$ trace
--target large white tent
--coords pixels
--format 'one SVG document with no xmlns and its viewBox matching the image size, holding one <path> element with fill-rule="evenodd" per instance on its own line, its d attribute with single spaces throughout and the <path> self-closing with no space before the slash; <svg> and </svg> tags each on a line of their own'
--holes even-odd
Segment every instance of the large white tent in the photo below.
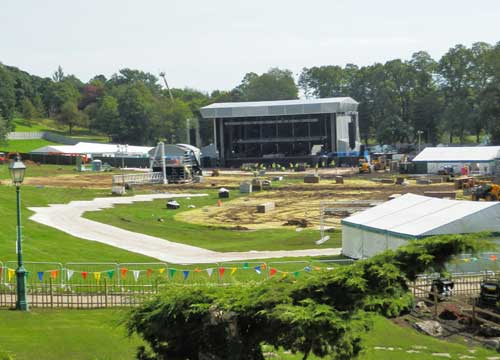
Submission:
<svg viewBox="0 0 500 360">
<path fill-rule="evenodd" d="M 148 153 L 153 147 L 138 146 L 111 144 L 97 143 L 80 142 L 75 145 L 50 145 L 32 151 L 31 154 L 76 154 L 90 156 L 99 156 L 118 157 L 122 156 L 135 157 L 149 157 Z"/>
<path fill-rule="evenodd" d="M 405 244 L 409 241 L 434 235 L 474 233 L 484 231 L 500 232 L 500 202 L 481 202 L 450 200 L 429 197 L 412 194 L 407 194 L 346 218 L 342 222 L 342 254 L 354 258 L 363 258 L 372 256 L 387 249 L 394 249 Z"/>
<path fill-rule="evenodd" d="M 449 167 L 453 168 L 454 172 L 459 173 L 462 167 L 466 166 L 470 167 L 479 174 L 492 174 L 495 168 L 495 160 L 500 158 L 500 146 L 478 146 L 474 147 L 427 147 L 414 158 L 412 162 L 419 163 L 423 163 L 427 165 L 427 173 L 435 173 Z"/>
</svg>

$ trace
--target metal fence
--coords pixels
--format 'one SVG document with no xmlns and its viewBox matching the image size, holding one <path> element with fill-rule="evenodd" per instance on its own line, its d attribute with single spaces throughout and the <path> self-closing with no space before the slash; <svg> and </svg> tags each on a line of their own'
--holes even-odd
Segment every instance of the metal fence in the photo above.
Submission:
<svg viewBox="0 0 500 360">
<path fill-rule="evenodd" d="M 30 307 L 46 307 L 93 308 L 119 306 L 134 306 L 160 291 L 169 283 L 182 285 L 203 284 L 217 286 L 227 286 L 238 283 L 255 283 L 280 279 L 312 276 L 320 270 L 328 271 L 354 262 L 351 260 L 317 260 L 312 262 L 304 261 L 260 262 L 258 261 L 173 265 L 161 262 L 149 263 L 106 263 L 102 262 L 90 263 L 25 262 L 27 273 L 27 293 Z M 14 307 L 16 300 L 16 262 L 8 261 L 4 263 L 0 262 L 0 307 Z"/>
</svg>

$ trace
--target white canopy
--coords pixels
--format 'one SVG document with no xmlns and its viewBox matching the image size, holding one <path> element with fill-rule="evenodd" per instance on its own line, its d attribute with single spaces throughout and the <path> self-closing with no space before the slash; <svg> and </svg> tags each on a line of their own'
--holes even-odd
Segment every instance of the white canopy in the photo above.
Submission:
<svg viewBox="0 0 500 360">
<path fill-rule="evenodd" d="M 406 194 L 395 199 L 351 216 L 342 221 L 343 254 L 356 258 L 371 256 L 387 249 L 394 249 L 410 240 L 433 235 L 474 233 L 483 231 L 500 232 L 500 202 L 479 202 L 450 200 L 428 197 L 412 194 Z"/>
<path fill-rule="evenodd" d="M 50 153 L 71 154 L 94 155 L 121 156 L 122 154 L 125 156 L 147 156 L 148 152 L 153 148 L 151 147 L 124 145 L 97 143 L 80 142 L 75 145 L 50 145 L 32 151 L 33 154 L 46 154 Z"/>
<path fill-rule="evenodd" d="M 423 161 L 421 162 L 488 162 L 500 157 L 500 146 L 479 146 L 475 147 L 427 147 L 412 160 L 415 162 Z"/>
</svg>

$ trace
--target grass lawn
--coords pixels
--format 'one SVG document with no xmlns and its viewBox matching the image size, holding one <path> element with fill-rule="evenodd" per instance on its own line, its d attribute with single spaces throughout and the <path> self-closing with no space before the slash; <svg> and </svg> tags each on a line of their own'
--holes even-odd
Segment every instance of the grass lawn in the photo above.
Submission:
<svg viewBox="0 0 500 360">
<path fill-rule="evenodd" d="M 36 310 L 27 313 L 5 310 L 0 310 L 0 359 L 3 359 L 1 354 L 10 355 L 14 360 L 77 359 L 85 360 L 92 359 L 133 359 L 137 346 L 142 343 L 138 337 L 127 338 L 124 326 L 118 324 L 123 315 L 122 311 L 114 310 Z"/>
<path fill-rule="evenodd" d="M 50 145 L 61 145 L 59 144 L 42 139 L 35 139 L 33 140 L 8 140 L 6 145 L 0 145 L 0 150 L 4 152 L 12 152 L 27 153 L 39 148 Z"/>
<path fill-rule="evenodd" d="M 44 225 L 28 220 L 31 213 L 25 208 L 35 206 L 43 206 L 56 203 L 67 203 L 72 200 L 84 200 L 108 196 L 109 190 L 72 189 L 62 188 L 39 188 L 31 186 L 22 186 L 22 214 L 24 247 L 23 251 L 25 261 L 44 261 L 67 262 L 73 261 L 86 262 L 143 262 L 154 261 L 151 258 L 103 244 L 73 237 L 65 233 Z M 2 218 L 0 236 L 0 261 L 16 260 L 15 250 L 16 228 L 16 210 L 15 189 L 11 186 L 0 186 L 0 220 Z"/>
<path fill-rule="evenodd" d="M 30 163 L 26 163 L 26 167 L 27 167 L 25 175 L 26 178 L 31 177 L 45 177 L 62 175 L 71 174 L 76 174 L 75 167 L 74 165 L 58 165 L 46 164 L 38 165 Z M 10 174 L 8 169 L 8 165 L 2 164 L 0 167 L 0 179 L 10 179 Z"/>
<path fill-rule="evenodd" d="M 176 211 L 166 209 L 165 200 L 159 200 L 151 202 L 140 202 L 129 205 L 118 205 L 114 208 L 96 212 L 89 212 L 83 215 L 87 218 L 122 228 L 127 230 L 139 232 L 177 242 L 222 252 L 260 250 L 292 250 L 316 248 L 330 248 L 341 247 L 341 235 L 340 231 L 330 233 L 331 239 L 318 247 L 314 242 L 320 238 L 320 232 L 316 230 L 305 230 L 297 233 L 294 229 L 268 229 L 245 231 L 237 231 L 227 227 L 193 224 L 176 220 L 175 215 L 182 211 L 189 211 L 188 206 L 193 204 L 198 208 L 205 206 L 216 206 L 218 198 L 216 190 L 202 191 L 210 196 L 188 199 L 177 199 L 182 208 Z M 163 222 L 157 220 L 161 218 Z"/>
<path fill-rule="evenodd" d="M 453 342 L 440 340 L 424 335 L 409 327 L 400 326 L 385 318 L 380 316 L 373 316 L 373 328 L 364 335 L 363 349 L 362 353 L 357 359 L 362 360 L 422 360 L 448 358 L 432 356 L 433 353 L 449 353 L 451 359 L 460 359 L 461 356 L 474 356 L 474 359 L 487 359 L 487 357 L 498 356 L 497 352 L 481 347 L 471 347 L 464 344 Z M 269 359 L 284 360 L 302 360 L 303 354 L 286 354 L 279 350 L 275 357 L 268 357 Z M 321 358 L 310 355 L 308 360 L 317 360 Z M 269 347 L 267 350 L 274 352 L 273 348 Z"/>
<path fill-rule="evenodd" d="M 136 347 L 142 343 L 137 337 L 127 338 L 123 326 L 118 323 L 125 315 L 123 311 L 113 310 L 36 310 L 26 313 L 2 310 L 0 316 L 0 360 L 2 353 L 13 356 L 16 360 L 31 359 L 133 359 Z M 423 335 L 408 327 L 402 327 L 380 316 L 374 316 L 373 328 L 365 334 L 364 350 L 359 360 L 426 360 L 434 357 L 431 353 L 449 353 L 452 359 L 458 359 L 463 355 L 473 356 L 477 359 L 485 359 L 489 356 L 496 356 L 495 352 L 482 348 L 474 348 L 474 353 L 468 352 L 471 348 L 463 344 L 439 340 Z M 285 354 L 281 351 L 276 352 L 273 348 L 266 346 L 265 350 L 276 354 L 271 359 L 302 360 L 302 354 Z M 393 348 L 393 350 L 375 349 L 375 347 L 384 348 Z M 407 353 L 408 350 L 421 351 L 418 353 Z M 309 356 L 310 360 L 318 360 L 313 356 Z"/>
</svg>

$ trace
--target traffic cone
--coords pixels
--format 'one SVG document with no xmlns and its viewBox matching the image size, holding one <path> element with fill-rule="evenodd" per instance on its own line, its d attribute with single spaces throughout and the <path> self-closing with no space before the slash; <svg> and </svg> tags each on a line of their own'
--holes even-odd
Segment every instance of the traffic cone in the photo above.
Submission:
<svg viewBox="0 0 500 360">
<path fill-rule="evenodd" d="M 217 202 L 217 206 L 221 207 L 222 205 L 222 201 L 219 199 Z"/>
</svg>

